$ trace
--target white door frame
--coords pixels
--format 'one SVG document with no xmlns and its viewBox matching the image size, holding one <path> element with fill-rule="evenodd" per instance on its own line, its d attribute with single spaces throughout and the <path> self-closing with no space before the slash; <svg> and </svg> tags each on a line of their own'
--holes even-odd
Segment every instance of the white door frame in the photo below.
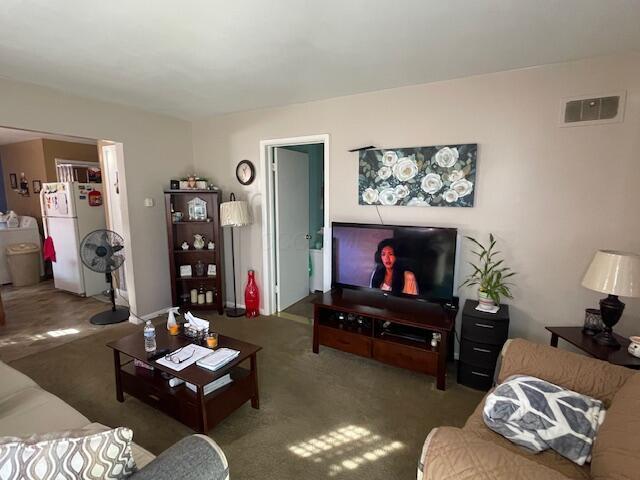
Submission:
<svg viewBox="0 0 640 480">
<path fill-rule="evenodd" d="M 331 265 L 331 227 L 329 213 L 329 168 L 330 136 L 325 134 L 266 140 L 260 141 L 260 164 L 262 168 L 262 176 L 261 191 L 263 199 L 262 206 L 262 226 L 263 264 L 264 314 L 271 315 L 276 307 L 275 294 L 276 269 L 275 258 L 275 230 L 274 213 L 275 209 L 274 194 L 274 185 L 271 165 L 273 161 L 273 148 L 295 145 L 316 144 L 322 143 L 324 147 L 324 172 L 323 176 L 324 190 L 323 270 L 323 290 L 328 291 L 331 287 L 332 276 Z"/>
</svg>

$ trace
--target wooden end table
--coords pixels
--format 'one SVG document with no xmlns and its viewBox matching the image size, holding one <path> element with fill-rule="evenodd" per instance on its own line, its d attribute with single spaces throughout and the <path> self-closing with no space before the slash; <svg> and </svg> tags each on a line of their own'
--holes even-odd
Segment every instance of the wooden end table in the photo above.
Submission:
<svg viewBox="0 0 640 480">
<path fill-rule="evenodd" d="M 215 372 L 199 367 L 194 364 L 180 371 L 176 371 L 148 360 L 144 347 L 143 335 L 141 331 L 106 344 L 113 349 L 116 387 L 116 399 L 120 402 L 124 401 L 125 392 L 152 406 L 201 433 L 206 432 L 250 399 L 252 408 L 259 409 L 259 399 L 256 354 L 262 347 L 225 336 L 219 335 L 219 346 L 239 350 L 239 356 L 231 362 Z M 157 350 L 168 348 L 172 351 L 192 343 L 192 339 L 182 335 L 170 336 L 166 330 L 159 328 L 156 332 Z M 204 387 L 211 382 L 230 373 L 233 382 L 207 395 L 204 394 Z M 196 386 L 196 393 L 183 384 L 176 387 L 170 387 L 167 380 L 160 375 L 162 371 Z M 134 366 L 133 359 L 142 361 L 154 367 L 153 371 Z M 121 353 L 131 358 L 121 364 Z M 249 369 L 239 366 L 249 360 Z"/>
<path fill-rule="evenodd" d="M 635 357 L 627 352 L 630 340 L 617 334 L 613 333 L 614 337 L 620 343 L 621 347 L 617 349 L 601 345 L 594 341 L 593 336 L 586 335 L 582 331 L 582 327 L 545 327 L 551 334 L 551 338 L 550 345 L 557 348 L 559 337 L 586 353 L 598 359 L 608 362 L 612 364 L 634 369 L 640 369 L 640 358 Z"/>
</svg>

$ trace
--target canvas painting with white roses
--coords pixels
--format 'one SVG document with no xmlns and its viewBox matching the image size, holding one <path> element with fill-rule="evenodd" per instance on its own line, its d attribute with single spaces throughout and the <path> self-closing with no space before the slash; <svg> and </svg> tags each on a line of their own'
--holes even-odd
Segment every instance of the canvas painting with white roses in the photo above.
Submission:
<svg viewBox="0 0 640 480">
<path fill-rule="evenodd" d="M 477 144 L 461 144 L 457 145 L 388 149 L 373 149 L 360 151 L 359 162 L 359 201 L 360 205 L 470 207 L 474 206 L 477 148 Z"/>
</svg>

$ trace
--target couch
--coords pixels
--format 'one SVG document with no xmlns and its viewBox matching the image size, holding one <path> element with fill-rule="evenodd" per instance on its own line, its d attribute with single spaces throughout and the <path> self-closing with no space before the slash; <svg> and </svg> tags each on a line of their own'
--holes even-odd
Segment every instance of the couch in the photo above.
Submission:
<svg viewBox="0 0 640 480">
<path fill-rule="evenodd" d="M 508 341 L 503 350 L 497 375 L 497 384 L 512 375 L 523 374 L 534 376 L 603 401 L 607 412 L 603 423 L 598 431 L 592 451 L 592 461 L 581 467 L 551 450 L 536 454 L 531 453 L 505 439 L 485 426 L 482 416 L 484 401 L 480 403 L 463 428 L 437 427 L 430 432 L 424 444 L 418 470 L 418 480 L 461 480 L 470 479 L 539 480 L 636 479 L 640 477 L 640 373 L 585 356 L 519 339 Z"/>
<path fill-rule="evenodd" d="M 93 423 L 79 412 L 54 395 L 40 388 L 33 380 L 0 361 L 0 437 L 8 436 L 19 437 L 56 431 L 85 430 L 90 433 L 109 429 L 98 423 Z M 211 439 L 203 435 L 193 435 L 180 441 L 157 457 L 135 443 L 131 447 L 139 471 L 132 476 L 130 480 L 144 480 L 148 479 L 163 480 L 177 479 L 194 480 L 225 480 L 229 478 L 227 461 L 220 447 Z"/>
</svg>

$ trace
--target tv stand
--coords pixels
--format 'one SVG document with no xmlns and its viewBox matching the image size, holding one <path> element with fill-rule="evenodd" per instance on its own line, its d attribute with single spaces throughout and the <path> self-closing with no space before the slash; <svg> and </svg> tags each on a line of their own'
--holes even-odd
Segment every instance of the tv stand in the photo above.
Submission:
<svg viewBox="0 0 640 480">
<path fill-rule="evenodd" d="M 446 383 L 446 362 L 449 349 L 449 337 L 454 325 L 457 309 L 443 306 L 438 304 L 388 296 L 374 295 L 368 292 L 353 291 L 344 289 L 327 292 L 314 303 L 313 353 L 318 353 L 321 345 L 380 361 L 385 363 L 435 376 L 438 390 L 444 390 Z M 385 322 L 391 322 L 397 330 L 406 329 L 410 334 L 405 335 L 391 334 L 384 327 Z M 437 347 L 431 347 L 431 333 L 439 333 L 442 337 Z M 424 341 L 418 340 L 423 335 Z"/>
</svg>

